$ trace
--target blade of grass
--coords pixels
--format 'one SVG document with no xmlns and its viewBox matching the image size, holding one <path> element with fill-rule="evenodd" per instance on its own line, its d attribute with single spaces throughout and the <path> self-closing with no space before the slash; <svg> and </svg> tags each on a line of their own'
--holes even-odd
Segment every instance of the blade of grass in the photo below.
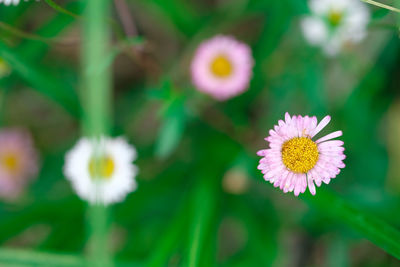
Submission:
<svg viewBox="0 0 400 267">
<path fill-rule="evenodd" d="M 2 248 L 0 251 L 0 260 L 1 266 L 48 266 L 67 267 L 71 266 L 72 267 L 87 266 L 84 258 L 80 256 L 76 255 L 61 254 L 55 254 L 43 252 L 38 252 L 22 250 L 12 249 L 8 249 Z"/>
<path fill-rule="evenodd" d="M 239 199 L 239 196 L 232 200 L 237 217 L 242 217 L 243 222 L 248 230 L 249 239 L 248 244 L 246 249 L 250 255 L 254 255 L 249 258 L 254 258 L 258 266 L 272 266 L 276 258 L 278 249 L 277 230 L 278 226 L 277 217 L 270 203 L 264 201 L 263 209 L 259 211 L 256 211 L 249 209 L 250 200 Z M 268 215 L 264 214 L 267 210 Z"/>
<path fill-rule="evenodd" d="M 82 124 L 84 134 L 96 139 L 104 135 L 109 134 L 111 122 L 111 75 L 109 66 L 105 68 L 102 63 L 103 56 L 108 53 L 110 42 L 110 30 L 107 22 L 107 18 L 109 14 L 109 0 L 90 0 L 83 3 L 85 19 L 83 21 L 83 40 L 84 40 L 82 53 L 83 65 L 83 81 L 82 86 L 83 90 L 84 116 L 84 120 Z M 90 266 L 112 266 L 112 258 L 109 251 L 108 244 L 109 222 L 109 210 L 106 206 L 100 205 L 90 205 L 88 209 L 89 251 Z"/>
<path fill-rule="evenodd" d="M 211 184 L 214 177 L 208 172 L 204 172 L 204 176 L 199 176 L 200 181 L 196 188 L 194 195 L 193 202 L 193 206 L 192 210 L 194 211 L 189 241 L 189 254 L 188 261 L 186 266 L 193 267 L 200 266 L 201 258 L 205 244 L 207 233 L 212 218 L 213 210 L 214 205 L 215 207 L 216 198 L 215 185 Z"/>
<path fill-rule="evenodd" d="M 66 44 L 68 44 L 58 39 L 52 38 L 48 38 L 37 35 L 32 33 L 28 33 L 21 30 L 5 23 L 4 22 L 0 22 L 0 29 L 9 33 L 17 37 L 18 37 L 34 41 L 38 41 L 50 44 L 51 43 Z"/>
<path fill-rule="evenodd" d="M 366 238 L 385 251 L 400 260 L 400 232 L 392 226 L 368 213 L 358 209 L 339 196 L 335 193 L 331 192 L 324 188 L 319 188 L 316 196 L 314 196 L 307 194 L 301 197 L 303 199 L 321 212 L 329 215 L 333 218 L 341 221 L 345 223 L 361 234 Z"/>
<path fill-rule="evenodd" d="M 90 266 L 85 258 L 79 255 L 63 253 L 58 253 L 40 252 L 27 250 L 17 249 L 0 248 L 0 265 L 3 267 L 30 266 L 53 267 L 71 267 Z M 143 266 L 143 264 L 136 262 L 123 262 L 119 261 L 114 265 L 117 267 L 136 267 Z"/>
<path fill-rule="evenodd" d="M 0 41 L 0 57 L 4 59 L 19 76 L 30 84 L 33 89 L 53 100 L 59 104 L 71 114 L 77 118 L 80 114 L 79 101 L 76 93 L 72 87 L 68 86 L 68 84 L 56 78 L 53 74 L 46 71 L 36 64 L 33 64 L 19 55 L 16 51 L 4 43 Z"/>
<path fill-rule="evenodd" d="M 52 39 L 66 32 L 70 28 L 71 24 L 76 21 L 74 18 L 57 13 L 53 14 L 55 15 L 39 27 L 34 33 L 37 35 L 42 36 L 46 38 Z M 34 60 L 42 58 L 46 53 L 49 49 L 49 45 L 45 43 L 32 41 L 28 40 L 23 40 L 17 48 L 18 53 L 23 55 L 27 58 Z M 65 6 L 69 9 L 74 11 L 80 9 L 80 4 L 76 2 L 72 2 Z M 77 42 L 79 41 L 77 37 Z"/>
<path fill-rule="evenodd" d="M 155 249 L 151 254 L 151 259 L 150 257 L 149 262 L 146 266 L 151 267 L 156 267 L 165 265 L 168 261 L 168 260 L 172 255 L 174 250 L 178 245 L 182 231 L 186 225 L 187 221 L 188 206 L 185 202 L 184 207 L 180 208 L 178 212 L 165 233 L 161 238 L 158 243 L 157 247 Z"/>
</svg>

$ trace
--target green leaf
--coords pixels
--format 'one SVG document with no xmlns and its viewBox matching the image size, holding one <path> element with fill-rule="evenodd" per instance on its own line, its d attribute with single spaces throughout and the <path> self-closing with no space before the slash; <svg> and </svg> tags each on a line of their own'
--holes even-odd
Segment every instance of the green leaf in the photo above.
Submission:
<svg viewBox="0 0 400 267">
<path fill-rule="evenodd" d="M 157 157 L 162 158 L 168 157 L 176 148 L 179 144 L 184 132 L 186 120 L 186 114 L 183 100 L 180 98 L 176 98 L 167 108 L 167 109 L 164 113 L 162 124 L 160 129 L 158 138 L 156 144 L 155 153 Z"/>
</svg>

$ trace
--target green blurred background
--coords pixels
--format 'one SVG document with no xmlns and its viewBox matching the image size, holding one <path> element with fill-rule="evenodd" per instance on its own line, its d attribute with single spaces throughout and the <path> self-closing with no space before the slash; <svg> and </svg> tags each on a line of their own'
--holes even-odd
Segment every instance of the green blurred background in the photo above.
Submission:
<svg viewBox="0 0 400 267">
<path fill-rule="evenodd" d="M 140 266 L 189 266 L 194 258 L 198 266 L 400 266 L 399 262 L 367 239 L 327 196 L 331 194 L 362 211 L 378 217 L 396 228 L 400 226 L 399 208 L 400 204 L 400 64 L 399 15 L 369 5 L 372 17 L 367 38 L 360 44 L 343 52 L 335 58 L 326 58 L 318 48 L 311 48 L 302 37 L 298 21 L 309 12 L 306 1 L 292 0 L 170 0 L 126 0 L 137 36 L 127 36 L 121 23 L 121 13 L 117 11 L 112 0 L 109 21 L 112 31 L 112 51 L 101 60 L 106 66 L 111 65 L 113 74 L 112 136 L 124 135 L 138 149 L 139 189 L 128 196 L 125 202 L 113 206 L 110 211 L 110 249 L 116 260 Z M 87 252 L 87 204 L 79 199 L 62 173 L 64 155 L 80 136 L 81 110 L 80 97 L 82 10 L 80 1 L 26 1 L 15 7 L 0 6 L 0 55 L 12 68 L 11 74 L 0 79 L 0 127 L 22 126 L 31 130 L 41 158 L 41 170 L 38 177 L 18 200 L 0 202 L 0 240 L 2 248 L 78 255 Z M 290 114 L 315 115 L 320 119 L 327 114 L 333 116 L 327 131 L 343 129 L 347 167 L 328 185 L 323 185 L 312 198 L 308 192 L 298 198 L 282 192 L 263 180 L 261 173 L 256 168 L 258 161 L 256 151 L 268 146 L 263 139 L 287 110 Z M 190 80 L 189 65 L 195 49 L 200 42 L 221 33 L 231 35 L 251 46 L 255 62 L 253 78 L 248 92 L 225 102 L 218 102 L 196 91 Z M 51 8 L 53 2 L 66 10 Z"/>
</svg>

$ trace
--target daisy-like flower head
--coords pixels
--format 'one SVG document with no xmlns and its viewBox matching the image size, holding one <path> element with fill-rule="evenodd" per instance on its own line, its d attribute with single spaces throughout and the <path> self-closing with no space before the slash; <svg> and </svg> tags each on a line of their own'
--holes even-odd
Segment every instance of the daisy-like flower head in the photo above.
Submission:
<svg viewBox="0 0 400 267">
<path fill-rule="evenodd" d="M 322 47 L 325 53 L 330 56 L 336 55 L 341 49 L 347 45 L 357 43 L 363 40 L 367 33 L 367 25 L 370 19 L 369 11 L 365 4 L 358 0 L 309 0 L 309 6 L 312 14 L 302 19 L 301 24 L 302 30 L 306 40 L 312 45 Z"/>
<path fill-rule="evenodd" d="M 127 143 L 125 139 L 120 137 L 116 138 L 102 137 L 99 139 L 94 139 L 82 138 L 65 156 L 64 174 L 71 183 L 74 189 L 80 198 L 94 204 L 102 204 L 107 205 L 111 203 L 120 202 L 124 200 L 127 194 L 137 189 L 137 184 L 135 178 L 138 172 L 137 167 L 132 163 L 136 158 L 137 154 L 135 148 Z"/>
<path fill-rule="evenodd" d="M 278 187 L 286 193 L 294 191 L 295 196 L 305 192 L 308 184 L 309 191 L 315 196 L 316 191 L 314 183 L 319 187 L 323 181 L 327 184 L 340 173 L 340 169 L 345 167 L 343 160 L 345 159 L 343 141 L 337 140 L 330 140 L 342 135 L 342 131 L 337 131 L 329 134 L 314 141 L 314 137 L 328 124 L 331 118 L 327 115 L 318 125 L 316 116 L 311 117 L 307 116 L 290 116 L 287 112 L 285 115 L 285 121 L 279 120 L 278 125 L 274 125 L 274 130 L 270 130 L 269 135 L 265 140 L 269 142 L 269 148 L 258 151 L 258 155 L 263 157 L 259 163 L 258 167 L 264 175 L 264 179 L 271 182 L 276 187 Z"/>
<path fill-rule="evenodd" d="M 191 64 L 191 72 L 192 80 L 197 89 L 212 96 L 216 99 L 222 101 L 233 97 L 247 90 L 252 74 L 253 60 L 249 46 L 229 36 L 219 35 L 200 44 L 195 54 Z"/>
<path fill-rule="evenodd" d="M 22 193 L 24 188 L 32 178 L 36 177 L 38 170 L 38 157 L 29 133 L 23 130 L 15 129 L 4 129 L 0 131 L 0 196 L 6 199 L 11 200 L 15 199 Z"/>
<path fill-rule="evenodd" d="M 0 3 L 4 3 L 4 5 L 8 6 L 12 4 L 14 5 L 18 5 L 20 1 L 21 0 L 0 0 Z"/>
</svg>

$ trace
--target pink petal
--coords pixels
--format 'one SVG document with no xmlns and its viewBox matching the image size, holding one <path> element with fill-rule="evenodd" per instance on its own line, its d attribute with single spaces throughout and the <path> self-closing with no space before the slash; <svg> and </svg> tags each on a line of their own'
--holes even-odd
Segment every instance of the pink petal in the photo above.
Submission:
<svg viewBox="0 0 400 267">
<path fill-rule="evenodd" d="M 315 195 L 316 194 L 316 190 L 313 180 L 313 178 L 310 172 L 307 176 L 308 186 L 309 190 L 312 195 Z"/>
<path fill-rule="evenodd" d="M 333 132 L 317 140 L 316 143 L 320 143 L 325 141 L 338 137 L 343 135 L 342 131 L 335 131 L 337 132 Z"/>
<path fill-rule="evenodd" d="M 291 118 L 288 112 L 285 113 L 285 118 L 286 124 L 290 124 L 291 122 Z"/>
<path fill-rule="evenodd" d="M 321 148 L 321 150 L 327 148 L 332 148 L 341 146 L 345 143 L 343 141 L 339 140 L 330 140 L 332 141 L 328 141 L 318 144 L 318 148 Z"/>
</svg>

